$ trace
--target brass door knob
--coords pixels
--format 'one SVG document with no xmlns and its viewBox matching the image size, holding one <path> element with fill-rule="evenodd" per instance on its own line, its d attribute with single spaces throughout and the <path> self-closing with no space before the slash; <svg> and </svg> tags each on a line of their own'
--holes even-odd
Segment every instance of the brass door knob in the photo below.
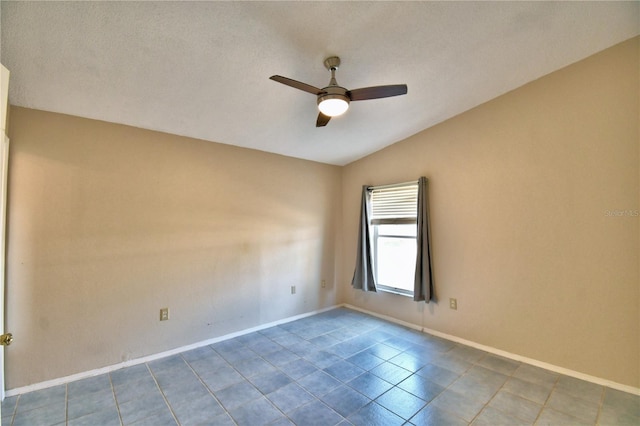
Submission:
<svg viewBox="0 0 640 426">
<path fill-rule="evenodd" d="M 0 345 L 5 346 L 9 346 L 13 341 L 13 337 L 11 333 L 7 333 L 0 336 Z"/>
</svg>

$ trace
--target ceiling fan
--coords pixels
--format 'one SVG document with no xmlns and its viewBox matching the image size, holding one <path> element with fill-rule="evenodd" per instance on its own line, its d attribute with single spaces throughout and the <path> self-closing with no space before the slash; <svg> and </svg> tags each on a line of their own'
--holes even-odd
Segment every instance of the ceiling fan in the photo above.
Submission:
<svg viewBox="0 0 640 426">
<path fill-rule="evenodd" d="M 340 58 L 335 56 L 325 59 L 324 64 L 327 69 L 331 72 L 331 78 L 328 86 L 321 89 L 289 78 L 277 75 L 271 76 L 270 79 L 297 89 L 316 95 L 318 107 L 320 111 L 316 122 L 316 127 L 322 127 L 327 125 L 331 118 L 343 114 L 348 109 L 350 101 L 357 101 L 382 98 L 407 94 L 407 84 L 376 86 L 349 90 L 338 85 L 335 76 L 335 72 L 338 68 L 340 64 Z"/>
</svg>

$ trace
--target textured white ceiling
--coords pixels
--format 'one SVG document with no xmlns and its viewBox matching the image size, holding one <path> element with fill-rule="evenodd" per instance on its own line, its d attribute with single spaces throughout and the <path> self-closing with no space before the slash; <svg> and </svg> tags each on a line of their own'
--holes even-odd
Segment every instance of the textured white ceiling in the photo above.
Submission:
<svg viewBox="0 0 640 426">
<path fill-rule="evenodd" d="M 332 164 L 343 165 L 367 155 L 542 76 L 640 33 L 640 2 L 178 2 L 15 2 L 1 1 L 1 61 L 11 72 L 10 102 L 15 105 L 98 119 Z M 326 128 L 315 128 L 317 112 L 315 97 L 267 79 L 275 73 L 323 88 L 330 79 L 322 60 L 334 54 L 342 58 L 337 81 L 349 89 L 377 85 L 407 83 L 408 95 L 353 103 L 346 115 L 333 119 Z"/>
</svg>

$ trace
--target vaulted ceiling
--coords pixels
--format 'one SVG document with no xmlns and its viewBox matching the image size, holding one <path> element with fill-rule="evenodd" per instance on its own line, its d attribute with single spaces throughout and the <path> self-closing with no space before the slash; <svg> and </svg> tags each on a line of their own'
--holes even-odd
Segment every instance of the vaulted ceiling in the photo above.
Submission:
<svg viewBox="0 0 640 426">
<path fill-rule="evenodd" d="M 342 166 L 549 73 L 640 33 L 640 2 L 150 2 L 17 2 L 1 1 L 1 61 L 11 72 L 10 104 L 124 124 Z M 322 64 L 326 57 L 336 55 L 342 59 L 337 82 L 348 88 L 407 83 L 408 95 L 353 103 L 347 113 L 322 128 L 315 128 L 317 109 L 315 96 L 269 80 L 275 73 L 322 88 L 329 83 L 329 74 Z"/>
</svg>

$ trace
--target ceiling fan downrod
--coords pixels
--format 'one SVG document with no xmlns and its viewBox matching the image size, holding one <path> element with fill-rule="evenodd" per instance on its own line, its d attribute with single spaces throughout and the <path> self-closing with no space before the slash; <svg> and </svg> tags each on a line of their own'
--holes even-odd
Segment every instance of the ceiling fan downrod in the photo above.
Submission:
<svg viewBox="0 0 640 426">
<path fill-rule="evenodd" d="M 338 86 L 335 76 L 335 72 L 338 68 L 340 65 L 340 58 L 336 56 L 334 56 L 326 59 L 325 58 L 324 64 L 327 69 L 331 72 L 331 79 L 329 85 L 332 86 Z"/>
</svg>

